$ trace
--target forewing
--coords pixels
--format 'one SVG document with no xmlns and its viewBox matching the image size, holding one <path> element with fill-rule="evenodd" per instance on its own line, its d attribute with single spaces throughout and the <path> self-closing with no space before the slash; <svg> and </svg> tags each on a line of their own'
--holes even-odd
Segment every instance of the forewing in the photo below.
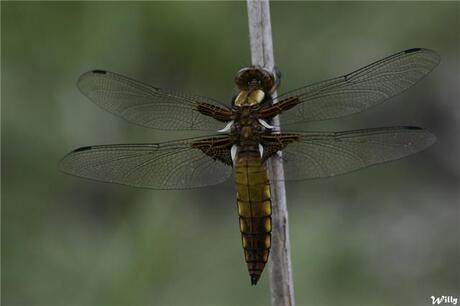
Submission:
<svg viewBox="0 0 460 306">
<path fill-rule="evenodd" d="M 218 184 L 224 181 L 232 174 L 230 150 L 231 145 L 227 136 L 214 136 L 205 138 L 195 138 L 156 144 L 135 144 L 103 145 L 80 148 L 68 154 L 60 163 L 60 169 L 66 173 L 90 179 L 101 181 L 155 189 L 181 189 L 201 187 Z"/>
<path fill-rule="evenodd" d="M 317 83 L 291 91 L 278 97 L 279 105 L 285 105 L 288 109 L 281 113 L 280 120 L 283 125 L 306 121 L 312 121 L 330 119 L 344 116 L 359 112 L 378 104 L 400 93 L 414 84 L 430 72 L 440 61 L 439 57 L 434 51 L 418 48 L 404 51 L 390 56 L 346 75 Z"/>
<path fill-rule="evenodd" d="M 342 174 L 372 165 L 402 158 L 425 149 L 435 142 L 435 136 L 429 132 L 420 128 L 412 127 L 386 127 L 333 133 L 327 132 L 284 133 L 264 136 L 264 140 L 269 148 L 272 143 L 272 149 L 277 146 L 282 149 L 282 158 L 286 180 L 298 180 L 332 176 Z"/>
<path fill-rule="evenodd" d="M 92 101 L 104 109 L 133 123 L 152 128 L 166 130 L 209 130 L 216 131 L 226 125 L 222 123 L 231 119 L 226 117 L 231 115 L 231 111 L 225 106 L 209 98 L 156 88 L 115 73 L 99 70 L 94 70 L 83 74 L 79 79 L 77 84 L 80 91 Z M 222 120 L 220 121 L 209 116 L 214 115 Z"/>
</svg>

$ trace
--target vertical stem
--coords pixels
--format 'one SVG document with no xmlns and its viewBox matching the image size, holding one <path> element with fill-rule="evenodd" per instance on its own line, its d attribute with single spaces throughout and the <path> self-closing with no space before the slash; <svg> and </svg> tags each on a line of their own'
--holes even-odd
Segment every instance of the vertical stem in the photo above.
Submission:
<svg viewBox="0 0 460 306">
<path fill-rule="evenodd" d="M 270 286 L 273 306 L 294 306 L 295 304 L 290 254 L 290 246 L 288 222 L 288 214 L 286 202 L 286 195 L 284 181 L 284 173 L 280 151 L 277 158 L 271 158 L 268 162 L 270 177 L 275 179 L 271 182 L 272 200 L 272 245 L 269 265 L 270 275 Z M 275 66 L 274 61 L 270 14 L 269 4 L 268 0 L 247 0 L 251 54 L 252 65 L 257 65 L 273 71 Z M 275 126 L 279 126 L 279 118 L 275 117 L 273 120 Z"/>
</svg>

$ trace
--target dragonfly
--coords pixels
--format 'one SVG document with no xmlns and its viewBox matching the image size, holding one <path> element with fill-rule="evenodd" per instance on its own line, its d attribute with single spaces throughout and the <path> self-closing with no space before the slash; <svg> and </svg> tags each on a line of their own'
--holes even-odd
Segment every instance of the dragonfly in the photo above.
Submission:
<svg viewBox="0 0 460 306">
<path fill-rule="evenodd" d="M 384 127 L 335 132 L 315 131 L 289 131 L 284 128 L 298 123 L 332 119 L 360 112 L 381 103 L 411 87 L 434 69 L 441 59 L 434 51 L 422 48 L 413 48 L 392 55 L 345 75 L 302 87 L 280 95 L 274 95 L 280 83 L 280 74 L 258 66 L 251 66 L 241 69 L 235 76 L 236 92 L 229 105 L 207 97 L 154 87 L 110 71 L 95 70 L 82 74 L 77 83 L 78 88 L 90 100 L 102 108 L 132 123 L 155 129 L 165 130 L 210 131 L 211 135 L 157 143 L 96 145 L 78 148 L 65 156 L 60 163 L 60 169 L 69 174 L 93 180 L 154 189 L 186 189 L 216 185 L 232 177 L 235 181 L 237 209 L 244 257 L 252 285 L 256 285 L 269 258 L 271 243 L 272 185 L 278 180 L 301 180 L 339 175 L 372 165 L 402 158 L 425 149 L 435 142 L 435 136 L 427 130 L 412 126 Z M 271 158 L 278 159 L 284 166 L 284 178 L 272 177 L 267 164 Z M 284 130 L 273 120 L 278 115 Z"/>
</svg>

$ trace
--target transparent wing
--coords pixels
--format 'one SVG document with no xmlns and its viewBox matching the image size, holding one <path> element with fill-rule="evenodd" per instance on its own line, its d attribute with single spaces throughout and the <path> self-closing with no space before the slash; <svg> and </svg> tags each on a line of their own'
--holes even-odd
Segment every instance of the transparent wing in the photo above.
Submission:
<svg viewBox="0 0 460 306">
<path fill-rule="evenodd" d="M 435 142 L 435 136 L 429 132 L 420 128 L 412 127 L 388 127 L 340 132 L 316 132 L 284 133 L 265 136 L 265 140 L 276 145 L 284 142 L 284 149 L 282 149 L 282 157 L 286 180 L 298 180 L 332 176 L 349 172 L 372 165 L 402 158 L 425 149 Z"/>
<path fill-rule="evenodd" d="M 60 164 L 60 169 L 66 173 L 89 179 L 155 189 L 182 189 L 200 187 L 218 184 L 226 180 L 232 173 L 230 150 L 230 145 L 228 137 L 217 136 L 204 138 L 195 138 L 156 144 L 136 144 L 102 145 L 79 148 L 65 156 Z"/>
<path fill-rule="evenodd" d="M 133 123 L 152 128 L 167 130 L 210 130 L 215 131 L 224 127 L 223 122 L 228 121 L 226 116 L 231 116 L 231 111 L 225 106 L 209 98 L 186 94 L 178 92 L 156 88 L 115 73 L 99 70 L 94 70 L 84 74 L 79 78 L 77 85 L 81 92 L 91 100 L 102 108 Z M 222 116 L 221 121 L 212 118 L 213 113 Z"/>
<path fill-rule="evenodd" d="M 439 63 L 440 58 L 433 50 L 416 48 L 397 53 L 346 75 L 314 84 L 291 91 L 278 97 L 279 102 L 285 101 L 289 108 L 279 116 L 282 125 L 306 121 L 312 121 L 330 119 L 348 115 L 359 112 L 378 104 L 400 93 L 414 84 L 430 72 Z"/>
</svg>

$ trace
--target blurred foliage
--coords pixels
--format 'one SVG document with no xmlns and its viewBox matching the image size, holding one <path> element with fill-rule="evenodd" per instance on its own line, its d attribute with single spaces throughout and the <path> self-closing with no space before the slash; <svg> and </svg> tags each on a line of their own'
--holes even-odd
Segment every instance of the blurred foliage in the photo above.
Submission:
<svg viewBox="0 0 460 306">
<path fill-rule="evenodd" d="M 83 145 L 136 142 L 154 142 L 190 136 L 183 133 L 165 133 L 133 126 L 98 108 L 77 91 L 75 81 L 82 72 L 97 68 L 115 71 L 158 86 L 182 89 L 228 102 L 233 92 L 233 76 L 238 69 L 250 63 L 245 2 L 1 2 L 2 125 L 2 297 L 4 305 L 269 305 L 270 299 L 266 270 L 258 287 L 251 287 L 243 259 L 237 222 L 233 183 L 194 191 L 152 191 L 87 181 L 67 176 L 56 170 L 59 159 L 70 150 Z M 298 128 L 337 130 L 388 125 L 421 125 L 438 135 L 438 143 L 427 151 L 407 159 L 334 178 L 288 184 L 293 267 L 297 305 L 428 305 L 431 295 L 460 295 L 459 258 L 460 146 L 458 142 L 460 119 L 458 76 L 460 61 L 460 2 L 273 2 L 271 9 L 276 61 L 283 74 L 280 92 L 348 72 L 398 51 L 414 47 L 435 49 L 442 56 L 442 64 L 420 84 L 384 105 L 349 118 L 304 126 Z"/>
</svg>

